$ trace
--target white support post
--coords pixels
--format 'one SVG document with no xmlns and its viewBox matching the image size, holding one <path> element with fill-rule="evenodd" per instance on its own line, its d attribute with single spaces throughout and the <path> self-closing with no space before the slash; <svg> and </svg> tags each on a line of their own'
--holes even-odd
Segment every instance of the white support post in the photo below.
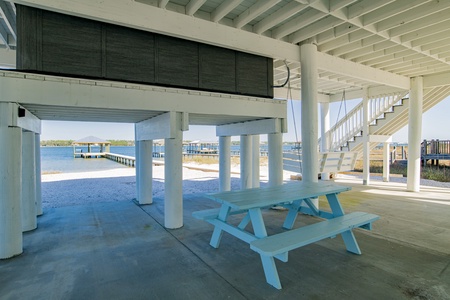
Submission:
<svg viewBox="0 0 450 300">
<path fill-rule="evenodd" d="M 258 135 L 253 135 L 252 138 L 252 187 L 255 188 L 260 187 L 260 136 Z"/>
<path fill-rule="evenodd" d="M 283 184 L 283 163 L 282 140 L 282 133 L 272 133 L 268 135 L 268 164 L 269 182 L 269 186 L 275 186 Z"/>
<path fill-rule="evenodd" d="M 24 232 L 33 230 L 37 228 L 36 198 L 36 175 L 35 152 L 35 133 L 27 131 L 22 133 L 22 191 L 21 200 L 22 222 L 22 231 Z"/>
<path fill-rule="evenodd" d="M 178 126 L 170 124 L 177 127 L 172 138 L 165 138 L 165 201 L 164 209 L 165 223 L 165 227 L 171 229 L 179 228 L 183 226 L 183 209 L 182 186 L 182 131 L 178 128 L 180 123 L 176 122 Z"/>
<path fill-rule="evenodd" d="M 37 216 L 41 216 L 43 214 L 42 205 L 42 198 L 41 177 L 41 162 L 40 141 L 40 134 L 36 132 L 35 137 L 35 154 L 36 176 L 36 210 Z"/>
<path fill-rule="evenodd" d="M 141 179 L 140 170 L 140 163 L 141 159 L 140 154 L 140 141 L 139 141 L 135 139 L 135 166 L 136 190 L 136 199 L 139 203 L 140 199 L 139 200 L 140 192 L 140 183 Z"/>
<path fill-rule="evenodd" d="M 219 188 L 220 192 L 225 191 L 231 191 L 231 136 L 220 136 L 219 139 Z"/>
<path fill-rule="evenodd" d="M 390 180 L 390 143 L 386 142 L 384 143 L 383 144 L 383 181 L 385 182 L 389 182 Z"/>
<path fill-rule="evenodd" d="M 138 198 L 139 204 L 149 204 L 153 203 L 152 193 L 153 167 L 152 163 L 153 157 L 153 141 L 151 140 L 139 141 L 139 159 L 138 163 L 139 167 L 139 175 L 138 179 L 139 181 Z"/>
<path fill-rule="evenodd" d="M 330 121 L 329 102 L 322 102 L 321 104 L 320 102 L 321 122 L 321 141 L 320 148 L 321 152 L 326 152 L 330 150 L 329 147 L 330 140 L 329 135 L 330 125 Z M 321 174 L 321 180 L 329 180 L 330 178 L 330 172 L 326 172 Z"/>
<path fill-rule="evenodd" d="M 411 79 L 411 87 L 409 105 L 408 139 L 408 154 L 407 177 L 407 191 L 420 192 L 420 181 L 421 159 L 421 145 L 422 123 L 423 97 L 423 77 L 416 77 Z"/>
<path fill-rule="evenodd" d="M 363 185 L 370 185 L 370 151 L 369 147 L 370 145 L 369 138 L 370 140 L 369 131 L 369 101 L 368 90 L 366 87 L 363 91 L 363 130 L 362 128 L 363 134 Z"/>
<path fill-rule="evenodd" d="M 240 135 L 240 171 L 241 189 L 245 189 L 252 188 L 252 135 Z"/>
<path fill-rule="evenodd" d="M 301 56 L 300 58 L 302 74 L 301 81 L 301 122 L 302 144 L 302 180 L 305 182 L 318 182 L 318 116 L 317 83 L 318 76 L 317 63 L 317 46 L 313 44 L 301 44 Z"/>
<path fill-rule="evenodd" d="M 21 220 L 21 183 L 22 161 L 20 148 L 22 148 L 22 132 L 21 128 L 15 127 L 8 127 L 8 124 L 4 124 L 4 113 L 9 110 L 5 109 L 5 105 L 0 102 L 0 150 L 2 154 L 0 157 L 0 247 L 0 259 L 6 259 L 21 254 L 23 250 L 22 225 Z"/>
</svg>

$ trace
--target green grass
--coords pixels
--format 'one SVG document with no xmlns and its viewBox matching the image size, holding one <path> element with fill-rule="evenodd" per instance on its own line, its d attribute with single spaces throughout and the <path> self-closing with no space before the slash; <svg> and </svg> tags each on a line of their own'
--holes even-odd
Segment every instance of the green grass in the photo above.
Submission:
<svg viewBox="0 0 450 300">
<path fill-rule="evenodd" d="M 433 166 L 428 164 L 421 168 L 421 178 L 443 182 L 450 182 L 450 167 L 445 165 Z M 407 177 L 407 168 L 406 166 L 394 163 L 390 165 L 390 174 L 401 174 L 405 177 Z M 383 171 L 382 165 L 382 161 L 376 160 L 370 160 L 370 173 L 382 173 Z M 355 171 L 362 172 L 362 161 L 358 161 L 355 166 Z"/>
</svg>

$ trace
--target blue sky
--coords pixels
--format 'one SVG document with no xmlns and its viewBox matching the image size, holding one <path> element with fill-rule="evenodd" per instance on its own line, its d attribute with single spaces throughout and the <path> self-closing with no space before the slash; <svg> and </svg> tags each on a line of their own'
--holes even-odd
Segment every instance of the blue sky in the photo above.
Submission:
<svg viewBox="0 0 450 300">
<path fill-rule="evenodd" d="M 88 136 L 93 135 L 103 139 L 114 140 L 134 140 L 134 124 L 116 123 L 69 122 L 51 121 L 43 121 L 41 140 L 66 140 L 70 139 L 75 140 Z M 450 120 L 449 116 L 450 108 L 450 97 L 445 99 L 425 113 L 423 116 L 422 139 L 450 139 L 450 134 L 449 130 Z M 215 126 L 190 126 L 190 130 L 184 133 L 184 140 L 193 140 L 214 141 L 218 140 L 215 134 Z M 296 141 L 291 106 L 289 102 L 288 107 L 288 132 L 284 136 L 284 141 Z M 393 135 L 393 141 L 398 142 L 407 142 L 407 126 Z M 300 101 L 294 101 L 294 109 L 296 117 L 297 131 L 300 135 Z M 332 103 L 330 110 L 331 124 L 335 124 L 339 107 L 339 103 Z M 351 110 L 360 100 L 354 100 L 352 101 L 347 101 L 347 111 Z M 267 140 L 265 135 L 261 136 L 262 141 Z M 339 116 L 343 117 L 343 110 Z M 233 139 L 237 140 L 240 138 L 236 137 Z"/>
</svg>

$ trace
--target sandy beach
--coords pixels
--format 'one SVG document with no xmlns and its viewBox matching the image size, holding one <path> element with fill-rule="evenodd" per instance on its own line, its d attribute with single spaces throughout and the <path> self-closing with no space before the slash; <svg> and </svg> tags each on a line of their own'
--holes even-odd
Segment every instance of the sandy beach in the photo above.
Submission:
<svg viewBox="0 0 450 300">
<path fill-rule="evenodd" d="M 105 202 L 130 201 L 136 198 L 136 191 L 135 168 L 117 168 L 108 170 L 88 172 L 70 173 L 46 174 L 42 175 L 42 196 L 43 208 L 52 208 L 65 206 L 85 204 L 95 202 Z M 218 168 L 218 164 L 206 165 L 192 163 L 183 165 L 183 194 L 189 194 L 210 193 L 219 191 Z M 164 198 L 164 166 L 153 166 L 153 194 L 154 198 Z M 239 165 L 232 165 L 231 171 L 232 173 L 231 186 L 232 190 L 237 190 L 240 188 L 239 169 Z M 450 183 L 432 181 L 422 179 L 420 185 L 450 188 Z M 268 178 L 267 171 L 267 166 L 262 166 L 260 170 L 261 174 L 261 186 L 267 185 Z M 406 183 L 406 178 L 392 177 L 391 182 Z M 296 173 L 284 171 L 284 181 L 290 181 L 290 176 Z M 382 177 L 372 176 L 370 180 L 381 181 Z M 351 177 L 355 178 L 355 176 L 343 175 L 339 174 L 340 178 L 347 177 Z"/>
<path fill-rule="evenodd" d="M 117 168 L 112 170 L 72 173 L 46 174 L 42 175 L 42 196 L 43 208 L 58 207 L 91 203 L 92 202 L 105 202 L 128 201 L 132 200 L 136 198 L 136 191 L 135 168 Z M 214 165 L 204 165 L 192 163 L 183 165 L 183 194 L 192 194 L 218 192 L 219 188 L 218 174 L 218 164 Z M 153 166 L 153 194 L 154 198 L 164 198 L 164 166 Z M 232 172 L 231 185 L 232 190 L 236 190 L 240 188 L 239 170 L 239 165 L 232 165 L 231 172 Z M 266 185 L 268 180 L 267 170 L 267 166 L 262 166 L 260 171 L 261 179 L 261 186 Z M 284 171 L 284 180 L 288 181 L 294 172 Z"/>
</svg>

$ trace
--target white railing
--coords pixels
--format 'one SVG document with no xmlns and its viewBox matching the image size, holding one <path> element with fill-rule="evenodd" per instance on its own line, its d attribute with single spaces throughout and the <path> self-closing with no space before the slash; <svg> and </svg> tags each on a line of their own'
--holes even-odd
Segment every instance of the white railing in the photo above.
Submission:
<svg viewBox="0 0 450 300">
<path fill-rule="evenodd" d="M 329 151 L 341 151 L 341 148 L 348 144 L 346 143 L 351 140 L 356 136 L 360 134 L 363 128 L 363 103 L 361 102 L 345 116 L 341 119 L 326 133 L 329 137 L 330 144 Z M 407 92 L 400 92 L 396 93 L 377 96 L 369 99 L 369 124 L 372 124 L 385 113 L 391 111 L 393 106 L 399 103 L 404 96 L 406 96 Z"/>
</svg>

